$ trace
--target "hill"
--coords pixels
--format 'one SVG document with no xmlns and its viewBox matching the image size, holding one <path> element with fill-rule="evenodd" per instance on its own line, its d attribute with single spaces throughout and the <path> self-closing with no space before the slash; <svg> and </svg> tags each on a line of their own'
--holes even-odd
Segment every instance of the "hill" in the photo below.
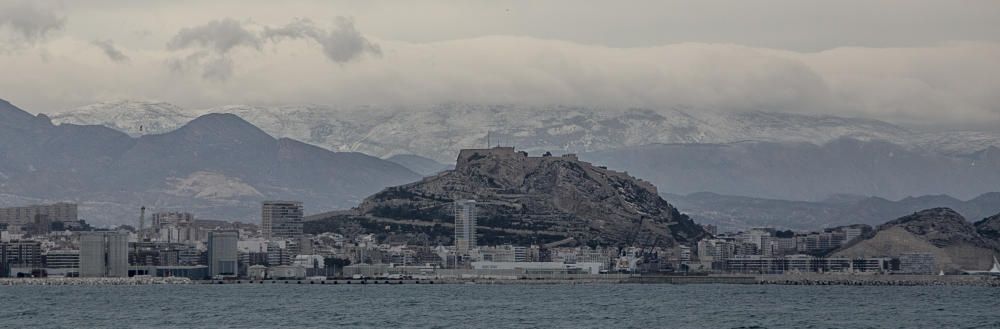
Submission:
<svg viewBox="0 0 1000 329">
<path fill-rule="evenodd" d="M 354 206 L 364 197 L 387 186 L 396 185 L 419 178 L 417 174 L 397 164 L 359 153 L 330 151 L 289 139 L 276 139 L 249 123 L 232 114 L 209 114 L 191 121 L 180 128 L 163 134 L 132 137 L 107 127 L 66 124 L 54 125 L 44 116 L 33 116 L 3 101 L 0 107 L 0 193 L 19 197 L 3 199 L 63 200 L 81 203 L 81 216 L 91 222 L 106 225 L 134 222 L 139 207 L 145 205 L 153 210 L 164 209 L 192 211 L 199 217 L 253 222 L 259 215 L 259 202 L 266 199 L 292 199 L 304 201 L 312 212 Z"/>
<path fill-rule="evenodd" d="M 443 172 L 414 183 L 388 188 L 365 199 L 355 210 L 358 217 L 375 222 L 443 227 L 453 223 L 452 206 L 455 200 L 472 199 L 477 200 L 478 228 L 482 234 L 482 240 L 494 243 L 544 243 L 570 238 L 579 243 L 591 245 L 651 245 L 670 246 L 678 242 L 693 242 L 706 234 L 701 227 L 661 198 L 653 185 L 622 173 L 609 170 L 578 160 L 574 155 L 531 157 L 510 147 L 498 147 L 489 149 L 467 149 L 460 152 L 455 169 Z M 307 226 L 317 228 L 345 218 L 335 216 Z M 442 241 L 439 237 L 430 236 L 431 240 Z M 445 235 L 452 234 L 444 228 Z"/>
<path fill-rule="evenodd" d="M 976 228 L 957 212 L 947 208 L 935 208 L 917 212 L 883 224 L 878 227 L 873 236 L 849 245 L 843 249 L 835 252 L 835 256 L 853 257 L 880 256 L 898 257 L 901 253 L 912 252 L 926 252 L 934 255 L 938 269 L 953 273 L 963 270 L 988 269 L 992 264 L 993 256 L 998 252 L 995 241 L 985 238 L 977 232 Z"/>
</svg>

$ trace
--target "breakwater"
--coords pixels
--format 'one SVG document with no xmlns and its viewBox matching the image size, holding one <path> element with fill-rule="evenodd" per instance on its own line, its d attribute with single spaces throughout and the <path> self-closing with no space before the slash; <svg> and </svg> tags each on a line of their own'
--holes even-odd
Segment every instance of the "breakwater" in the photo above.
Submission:
<svg viewBox="0 0 1000 329">
<path fill-rule="evenodd" d="M 21 285 L 31 285 L 58 286 L 63 285 L 78 286 L 117 285 L 141 285 L 164 284 L 191 284 L 195 282 L 187 278 L 169 277 L 139 277 L 117 278 L 90 278 L 68 277 L 49 277 L 47 278 L 0 278 L 0 286 Z"/>
<path fill-rule="evenodd" d="M 765 275 L 757 276 L 756 281 L 760 284 L 791 285 L 836 285 L 859 286 L 967 286 L 1000 287 L 1000 277 L 969 275 L 949 275 L 945 276 L 931 275 L 848 275 L 826 274 L 782 274 L 780 275 Z"/>
<path fill-rule="evenodd" d="M 794 285 L 851 286 L 965 286 L 1000 287 L 1000 277 L 959 275 L 953 276 L 918 275 L 850 275 L 828 274 L 784 274 L 780 275 L 737 276 L 731 275 L 693 276 L 625 276 L 595 275 L 586 277 L 560 278 L 513 278 L 509 279 L 489 278 L 440 278 L 415 280 L 411 279 L 348 279 L 340 278 L 316 279 L 214 280 L 191 280 L 187 278 L 169 277 L 95 278 L 69 278 L 61 277 L 39 278 L 0 278 L 0 286 L 21 285 L 52 286 L 68 285 L 73 286 L 127 285 L 186 284 L 255 284 L 332 285 L 406 285 L 503 284 L 507 285 L 570 284 L 689 284 Z"/>
</svg>

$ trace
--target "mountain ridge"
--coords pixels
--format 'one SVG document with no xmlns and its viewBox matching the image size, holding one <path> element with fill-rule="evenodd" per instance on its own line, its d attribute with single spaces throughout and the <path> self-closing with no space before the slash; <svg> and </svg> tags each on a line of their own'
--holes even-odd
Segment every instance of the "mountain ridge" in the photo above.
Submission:
<svg viewBox="0 0 1000 329">
<path fill-rule="evenodd" d="M 428 157 L 440 162 L 449 162 L 461 148 L 484 146 L 488 130 L 507 144 L 532 153 L 554 152 L 577 153 L 657 143 L 726 143 L 744 140 L 823 143 L 843 137 L 865 140 L 883 140 L 917 149 L 950 155 L 966 155 L 1000 144 L 1000 132 L 921 132 L 873 119 L 758 111 L 725 114 L 690 108 L 648 109 L 624 108 L 616 109 L 551 106 L 546 107 L 505 105 L 442 104 L 431 106 L 396 107 L 392 108 L 367 106 L 336 107 L 313 105 L 266 107 L 243 105 L 229 105 L 200 110 L 186 110 L 172 120 L 150 113 L 146 124 L 165 127 L 193 116 L 208 113 L 234 113 L 277 137 L 289 137 L 337 151 L 357 151 L 385 158 L 398 154 L 414 154 Z M 58 122 L 96 123 L 115 120 L 123 112 L 135 112 L 136 104 L 111 102 L 91 105 L 53 115 L 53 120 Z M 112 125 L 136 135 L 135 122 Z M 105 120 L 92 117 L 98 107 L 106 111 Z"/>
<path fill-rule="evenodd" d="M 0 115 L 16 117 L 25 122 L 13 126 L 0 124 L 0 143 L 0 193 L 33 199 L 81 202 L 81 216 L 93 223 L 104 225 L 131 223 L 138 208 L 143 205 L 153 209 L 184 209 L 204 218 L 250 221 L 259 216 L 259 202 L 265 199 L 293 199 L 305 201 L 315 211 L 354 206 L 364 197 L 385 187 L 417 179 L 419 175 L 397 164 L 359 153 L 335 152 L 286 138 L 277 139 L 233 114 L 210 114 L 194 119 L 182 127 L 163 134 L 147 134 L 135 137 L 101 125 L 53 124 L 42 116 L 34 117 L 12 106 L 0 111 Z"/>
</svg>

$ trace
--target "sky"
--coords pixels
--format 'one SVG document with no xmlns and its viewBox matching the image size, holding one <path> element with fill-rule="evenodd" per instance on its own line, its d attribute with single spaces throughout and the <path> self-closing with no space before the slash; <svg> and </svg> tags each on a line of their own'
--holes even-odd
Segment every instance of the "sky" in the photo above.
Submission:
<svg viewBox="0 0 1000 329">
<path fill-rule="evenodd" d="M 871 118 L 912 126 L 1000 130 L 1000 1 L 920 0 L 588 1 L 122 1 L 0 0 L 0 97 L 34 113 L 54 113 L 97 102 L 123 99 L 164 101 L 195 109 L 231 104 L 271 105 L 316 104 L 336 106 L 376 105 L 405 107 L 448 103 L 562 105 L 607 108 L 680 108 L 709 111 L 772 111 Z"/>
</svg>

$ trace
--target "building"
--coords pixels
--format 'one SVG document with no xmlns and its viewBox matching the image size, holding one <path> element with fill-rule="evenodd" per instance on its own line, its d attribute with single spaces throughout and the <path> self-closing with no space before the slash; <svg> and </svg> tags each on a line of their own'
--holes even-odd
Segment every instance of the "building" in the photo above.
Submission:
<svg viewBox="0 0 1000 329">
<path fill-rule="evenodd" d="M 456 251 L 461 255 L 468 255 L 470 250 L 476 247 L 475 227 L 476 225 L 476 200 L 457 200 L 454 204 L 455 230 L 455 242 Z"/>
<path fill-rule="evenodd" d="M 80 252 L 79 261 L 81 277 L 126 277 L 128 273 L 128 234 L 121 232 L 100 231 L 96 232 L 81 232 L 80 237 Z"/>
<path fill-rule="evenodd" d="M 238 273 L 238 260 L 237 243 L 239 239 L 238 231 L 214 231 L 209 233 L 208 244 L 208 268 L 210 277 L 223 276 L 236 276 Z"/>
<path fill-rule="evenodd" d="M 704 226 L 703 224 L 703 229 L 708 233 L 713 236 L 718 234 L 718 227 L 715 225 L 709 224 L 705 224 Z"/>
<path fill-rule="evenodd" d="M 189 242 L 198 240 L 198 229 L 194 224 L 194 217 L 191 213 L 181 212 L 159 212 L 152 215 L 152 230 L 155 240 L 169 242 Z"/>
<path fill-rule="evenodd" d="M 74 269 L 79 268 L 80 258 L 80 250 L 51 250 L 45 253 L 45 260 L 46 268 L 65 269 Z"/>
<path fill-rule="evenodd" d="M 306 276 L 306 269 L 300 266 L 291 266 L 283 265 L 268 268 L 267 276 L 272 279 L 276 279 L 280 280 L 285 279 L 304 279 Z"/>
<path fill-rule="evenodd" d="M 253 280 L 262 280 L 267 278 L 267 267 L 263 265 L 253 265 L 248 267 L 247 273 L 247 277 Z"/>
<path fill-rule="evenodd" d="M 37 215 L 45 215 L 50 222 L 74 222 L 78 221 L 78 215 L 77 204 L 71 203 L 57 203 L 45 205 L 32 205 L 21 207 L 0 208 L 0 223 L 6 224 L 21 225 L 33 224 Z"/>
<path fill-rule="evenodd" d="M 41 242 L 29 240 L 14 240 L 0 243 L 0 262 L 7 264 L 9 267 L 38 268 L 42 267 L 42 261 Z"/>
<path fill-rule="evenodd" d="M 301 202 L 291 201 L 266 201 L 262 203 L 262 231 L 265 239 L 290 239 L 302 237 L 303 232 L 303 206 Z"/>
<path fill-rule="evenodd" d="M 936 267 L 934 254 L 929 253 L 912 252 L 914 253 L 904 253 L 899 256 L 899 272 L 903 274 L 935 274 Z"/>
<path fill-rule="evenodd" d="M 191 213 L 181 212 L 159 212 L 152 215 L 152 228 L 158 228 L 164 225 L 191 225 L 194 221 L 194 217 Z"/>
<path fill-rule="evenodd" d="M 505 270 L 514 272 L 520 274 L 599 274 L 602 267 L 606 266 L 601 263 L 578 263 L 570 264 L 558 262 L 497 262 L 483 261 L 481 262 L 472 262 L 472 266 L 474 270 Z"/>
</svg>

